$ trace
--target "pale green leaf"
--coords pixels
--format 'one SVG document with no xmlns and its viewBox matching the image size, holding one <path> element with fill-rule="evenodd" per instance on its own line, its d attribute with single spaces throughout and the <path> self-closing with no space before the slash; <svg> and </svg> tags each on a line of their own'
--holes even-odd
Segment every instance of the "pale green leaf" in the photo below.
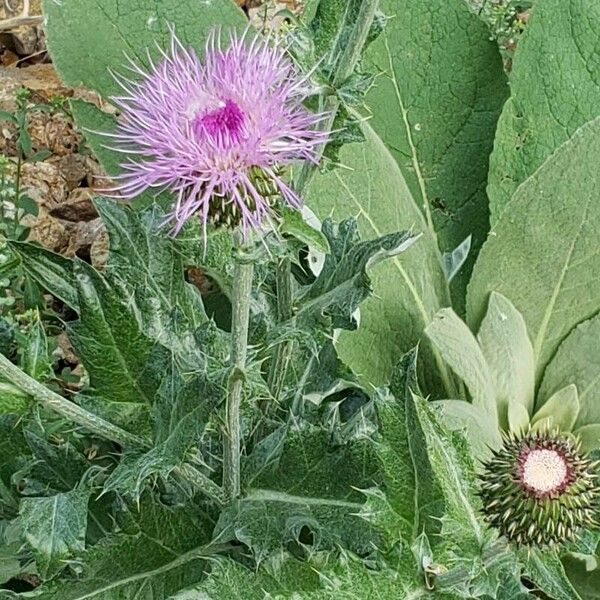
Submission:
<svg viewBox="0 0 600 600">
<path fill-rule="evenodd" d="M 365 99 L 372 112 L 370 124 L 391 150 L 399 165 L 418 206 L 423 210 L 429 227 L 437 232 L 441 252 L 453 251 L 467 236 L 472 236 L 472 253 L 454 280 L 452 286 L 459 313 L 463 310 L 465 289 L 475 258 L 488 230 L 488 204 L 485 189 L 488 171 L 488 158 L 492 148 L 496 124 L 508 91 L 499 53 L 486 28 L 461 0 L 381 0 L 380 9 L 390 17 L 382 34 L 366 51 L 366 62 L 382 73 Z"/>
<path fill-rule="evenodd" d="M 473 404 L 485 412 L 492 423 L 496 424 L 498 416 L 495 391 L 489 366 L 476 339 L 465 323 L 456 314 L 452 309 L 448 308 L 438 312 L 431 323 L 425 328 L 425 333 L 439 352 L 442 357 L 457 375 L 466 385 L 471 395 Z"/>
<path fill-rule="evenodd" d="M 307 195 L 307 204 L 322 219 L 331 215 L 337 220 L 347 217 L 357 217 L 362 239 L 378 238 L 386 234 L 411 229 L 416 233 L 424 233 L 417 243 L 404 254 L 376 267 L 371 274 L 375 294 L 361 306 L 361 323 L 359 331 L 339 336 L 338 350 L 342 359 L 366 381 L 381 385 L 388 381 L 399 358 L 419 342 L 424 328 L 441 307 L 449 304 L 449 295 L 439 253 L 435 241 L 413 199 L 397 164 L 382 142 L 368 125 L 364 123 L 365 143 L 345 145 L 340 153 L 342 163 L 347 167 L 317 174 L 310 184 Z M 421 346 L 421 367 L 428 380 L 437 383 L 443 396 L 455 396 L 456 392 L 450 375 L 442 360 L 432 350 L 427 343 Z M 442 372 L 442 385 L 436 374 Z M 433 382 L 427 389 L 434 390 Z"/>
<path fill-rule="evenodd" d="M 477 336 L 479 344 L 489 366 L 494 386 L 499 418 L 502 427 L 506 427 L 509 405 L 513 402 L 522 404 L 530 415 L 533 409 L 535 370 L 533 351 L 525 323 L 521 315 L 507 298 L 496 292 L 492 292 L 490 298 L 486 315 L 483 320 Z"/>
<path fill-rule="evenodd" d="M 525 406 L 519 402 L 514 401 L 509 403 L 508 408 L 508 430 L 518 434 L 527 432 L 530 424 L 530 414 Z"/>
<path fill-rule="evenodd" d="M 511 98 L 506 104 L 499 122 L 494 149 L 490 162 L 490 176 L 488 189 L 492 225 L 495 226 L 520 184 L 527 180 L 580 126 L 600 115 L 600 67 L 597 47 L 600 17 L 600 3 L 588 0 L 543 0 L 535 2 L 524 34 L 519 41 L 510 76 Z M 548 214 L 555 214 L 543 196 L 538 198 L 531 197 L 530 201 Z M 557 177 L 562 175 L 566 181 L 576 178 L 575 174 L 566 169 L 557 173 Z M 574 190 L 568 195 L 575 202 L 584 202 L 578 190 Z M 570 234 L 566 233 L 560 239 L 570 238 Z M 548 241 L 553 237 L 548 231 Z"/>
<path fill-rule="evenodd" d="M 555 355 L 545 371 L 538 395 L 538 403 L 542 404 L 555 392 L 571 383 L 577 386 L 579 397 L 580 409 L 576 424 L 577 428 L 589 424 L 600 423 L 600 314 L 590 319 L 585 321 L 572 330 L 559 347 Z"/>
<path fill-rule="evenodd" d="M 576 386 L 571 384 L 554 393 L 535 413 L 532 418 L 532 424 L 535 429 L 552 428 L 558 427 L 562 431 L 566 432 L 571 431 L 577 419 L 579 408 L 579 400 Z"/>
<path fill-rule="evenodd" d="M 600 424 L 590 424 L 576 429 L 574 433 L 577 435 L 581 443 L 581 447 L 584 452 L 590 452 L 600 448 Z"/>
<path fill-rule="evenodd" d="M 433 401 L 433 405 L 439 408 L 443 419 L 444 425 L 450 429 L 464 432 L 473 450 L 474 455 L 480 459 L 483 459 L 490 456 L 490 448 L 498 448 L 501 444 L 499 430 L 489 418 L 488 414 L 481 408 L 467 401 L 450 399 L 446 400 Z"/>
<path fill-rule="evenodd" d="M 20 502 L 20 515 L 25 539 L 35 556 L 38 569 L 44 579 L 54 576 L 66 565 L 66 561 L 76 557 L 83 552 L 85 544 L 85 537 L 87 525 L 87 511 L 89 496 L 89 490 L 75 490 L 47 497 L 25 498 Z"/>
<path fill-rule="evenodd" d="M 247 19 L 232 0 L 197 2 L 190 0 L 104 0 L 100 3 L 96 0 L 44 0 L 44 13 L 47 20 L 45 28 L 48 46 L 54 64 L 67 85 L 75 87 L 81 84 L 98 92 L 106 98 L 123 92 L 112 76 L 112 71 L 123 72 L 127 56 L 146 68 L 149 64 L 147 49 L 155 58 L 159 55 L 156 44 L 167 50 L 170 46 L 172 37 L 168 26 L 174 26 L 178 37 L 184 44 L 192 46 L 201 53 L 209 33 L 216 25 L 243 28 Z"/>
<path fill-rule="evenodd" d="M 536 364 L 536 381 L 538 385 L 548 363 L 563 340 L 576 324 L 596 314 L 600 308 L 600 204 L 596 194 L 598 163 L 600 159 L 600 118 L 585 125 L 556 151 L 517 191 L 481 250 L 468 290 L 467 311 L 469 326 L 476 328 L 484 316 L 490 292 L 495 291 L 507 296 L 523 316 L 532 342 Z"/>
</svg>

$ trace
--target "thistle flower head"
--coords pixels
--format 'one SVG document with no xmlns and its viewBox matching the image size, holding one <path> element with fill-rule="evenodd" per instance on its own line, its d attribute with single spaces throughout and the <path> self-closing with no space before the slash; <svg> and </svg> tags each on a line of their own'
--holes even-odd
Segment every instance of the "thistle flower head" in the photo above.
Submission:
<svg viewBox="0 0 600 600">
<path fill-rule="evenodd" d="M 327 140 L 327 134 L 318 131 L 317 124 L 327 116 L 311 113 L 302 104 L 311 92 L 307 79 L 299 74 L 283 48 L 271 44 L 267 38 L 252 37 L 247 31 L 242 37 L 232 32 L 223 48 L 220 31 L 210 36 L 202 59 L 181 44 L 173 34 L 170 51 L 161 50 L 161 61 L 156 63 L 149 59 L 150 68 L 147 72 L 133 62 L 129 67 L 136 74 L 136 82 L 115 74 L 125 93 L 113 99 L 121 110 L 117 131 L 113 136 L 118 150 L 129 156 L 115 189 L 121 197 L 131 199 L 150 188 L 173 192 L 173 204 L 168 216 L 177 233 L 190 217 L 198 214 L 205 229 L 208 222 L 241 226 L 244 232 L 260 228 L 276 196 L 293 207 L 299 208 L 301 200 L 282 178 L 282 169 L 298 160 L 317 161 L 317 147 Z"/>
<path fill-rule="evenodd" d="M 534 432 L 521 436 L 512 435 L 505 437 L 503 445 L 483 466 L 480 494 L 483 501 L 483 509 L 486 520 L 510 540 L 519 544 L 541 546 L 551 545 L 571 540 L 580 528 L 595 525 L 594 516 L 600 497 L 600 489 L 597 484 L 597 464 L 581 454 L 577 443 L 570 438 L 546 430 Z"/>
</svg>

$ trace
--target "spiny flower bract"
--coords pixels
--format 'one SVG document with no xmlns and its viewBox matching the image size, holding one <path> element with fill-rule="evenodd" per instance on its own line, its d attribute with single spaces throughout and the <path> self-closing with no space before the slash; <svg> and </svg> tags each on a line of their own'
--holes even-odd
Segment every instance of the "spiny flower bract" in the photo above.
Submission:
<svg viewBox="0 0 600 600">
<path fill-rule="evenodd" d="M 557 432 L 542 430 L 522 435 L 506 434 L 503 444 L 483 466 L 480 494 L 483 501 L 483 510 L 486 520 L 509 540 L 523 545 L 544 546 L 572 540 L 581 528 L 595 526 L 595 515 L 600 497 L 600 491 L 598 487 L 597 464 L 581 453 L 579 446 L 574 440 Z"/>
<path fill-rule="evenodd" d="M 243 35 L 229 34 L 227 47 L 222 47 L 220 32 L 215 31 L 209 37 L 202 61 L 193 50 L 185 48 L 173 34 L 169 53 L 160 49 L 162 59 L 156 63 L 149 58 L 150 68 L 147 73 L 132 61 L 129 69 L 134 71 L 137 81 L 114 75 L 125 93 L 113 99 L 121 111 L 117 130 L 112 137 L 116 140 L 117 150 L 129 156 L 115 189 L 122 198 L 131 199 L 150 188 L 172 191 L 175 199 L 166 219 L 173 222 L 175 234 L 194 215 L 199 215 L 205 231 L 207 223 L 240 225 L 244 233 L 259 228 L 270 212 L 274 196 L 279 196 L 292 207 L 299 208 L 302 200 L 282 178 L 282 169 L 298 160 L 316 161 L 318 146 L 327 140 L 327 134 L 319 131 L 318 124 L 327 115 L 311 113 L 303 104 L 312 91 L 308 79 L 300 75 L 282 47 L 247 31 Z"/>
</svg>

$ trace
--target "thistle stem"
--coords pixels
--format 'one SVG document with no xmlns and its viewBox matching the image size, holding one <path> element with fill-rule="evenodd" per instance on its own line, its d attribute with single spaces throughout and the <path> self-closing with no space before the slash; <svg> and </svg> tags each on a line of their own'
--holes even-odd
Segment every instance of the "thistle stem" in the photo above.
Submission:
<svg viewBox="0 0 600 600">
<path fill-rule="evenodd" d="M 277 266 L 276 279 L 278 322 L 282 323 L 292 318 L 293 314 L 293 286 L 291 268 L 291 262 L 289 258 L 282 258 Z M 293 342 L 287 341 L 278 345 L 274 359 L 269 370 L 268 385 L 274 398 L 279 399 L 282 391 L 293 350 Z"/>
<path fill-rule="evenodd" d="M 343 48 L 334 53 L 334 60 L 337 64 L 331 79 L 331 84 L 334 92 L 352 75 L 359 61 L 373 23 L 374 18 L 379 6 L 379 0 L 363 0 L 352 30 Z M 340 99 L 330 91 L 322 95 L 319 104 L 319 111 L 329 113 L 329 118 L 320 122 L 319 130 L 324 131 L 331 131 L 340 105 Z M 305 162 L 300 170 L 296 182 L 296 188 L 300 193 L 308 185 L 324 152 L 326 143 L 320 149 L 317 162 Z"/>
<path fill-rule="evenodd" d="M 48 409 L 87 429 L 98 436 L 112 441 L 126 447 L 128 446 L 138 448 L 143 450 L 151 447 L 150 443 L 145 439 L 130 433 L 86 410 L 47 388 L 29 376 L 0 353 L 0 376 L 8 381 Z M 185 464 L 175 470 L 209 497 L 221 504 L 223 503 L 223 495 L 219 487 L 208 477 L 190 465 Z"/>
<path fill-rule="evenodd" d="M 43 406 L 84 427 L 93 433 L 124 446 L 144 447 L 148 445 L 146 440 L 128 432 L 91 413 L 47 388 L 29 376 L 0 353 L 0 376 L 8 381 L 32 397 Z"/>
<path fill-rule="evenodd" d="M 235 235 L 236 254 L 235 258 L 232 311 L 231 352 L 230 360 L 231 370 L 226 408 L 226 424 L 224 432 L 223 485 L 226 500 L 232 500 L 240 495 L 240 445 L 241 441 L 240 426 L 240 412 L 245 372 L 247 353 L 250 303 L 254 266 L 251 258 L 244 250 L 243 241 L 238 231 Z"/>
</svg>

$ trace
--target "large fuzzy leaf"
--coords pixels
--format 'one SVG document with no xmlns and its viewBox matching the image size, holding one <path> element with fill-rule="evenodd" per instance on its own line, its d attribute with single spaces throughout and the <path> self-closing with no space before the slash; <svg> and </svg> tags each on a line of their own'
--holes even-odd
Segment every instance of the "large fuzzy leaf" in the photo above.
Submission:
<svg viewBox="0 0 600 600">
<path fill-rule="evenodd" d="M 477 339 L 491 372 L 499 417 L 502 427 L 507 428 L 509 405 L 515 403 L 522 405 L 530 416 L 532 414 L 535 383 L 535 369 L 533 351 L 524 319 L 509 300 L 500 294 L 493 291 L 489 298 L 488 308 L 478 333 Z"/>
<path fill-rule="evenodd" d="M 452 309 L 448 308 L 437 313 L 432 321 L 425 330 L 427 336 L 439 351 L 441 356 L 466 385 L 471 395 L 473 404 L 484 411 L 495 425 L 497 420 L 496 391 L 493 384 L 491 372 L 486 359 L 475 337 L 468 327 Z"/>
<path fill-rule="evenodd" d="M 519 42 L 511 73 L 511 98 L 506 104 L 500 120 L 490 166 L 489 192 L 492 226 L 496 225 L 518 187 L 541 167 L 561 145 L 572 137 L 577 129 L 600 114 L 598 99 L 600 92 L 600 64 L 598 58 L 598 42 L 600 15 L 600 4 L 591 0 L 543 0 L 535 3 L 525 33 Z M 545 198 L 532 198 L 530 202 L 540 204 L 540 211 L 550 212 Z M 579 191 L 572 190 L 573 201 L 579 201 Z M 574 174 L 570 173 L 568 179 L 574 179 Z"/>
<path fill-rule="evenodd" d="M 47 23 L 45 29 L 53 61 L 66 84 L 73 87 L 83 85 L 96 91 L 107 98 L 122 91 L 110 73 L 126 63 L 127 56 L 144 67 L 149 66 L 148 49 L 155 58 L 158 54 L 155 44 L 159 43 L 162 48 L 170 48 L 171 38 L 169 26 L 174 26 L 181 41 L 194 47 L 201 53 L 210 30 L 217 25 L 243 27 L 246 20 L 241 10 L 230 0 L 205 3 L 188 0 L 166 0 L 147 2 L 123 0 L 110 0 L 99 3 L 94 0 L 45 0 L 44 7 Z"/>
<path fill-rule="evenodd" d="M 477 253 L 488 231 L 488 205 L 485 189 L 490 154 L 497 120 L 508 91 L 499 53 L 486 28 L 468 8 L 464 0 L 381 0 L 380 9 L 390 17 L 381 36 L 367 51 L 365 59 L 384 75 L 377 79 L 366 100 L 372 112 L 371 125 L 392 152 L 400 167 L 416 203 L 425 215 L 428 227 L 436 232 L 441 252 L 450 252 L 468 237 L 472 236 L 471 255 L 453 282 L 453 293 L 460 313 L 464 307 L 465 288 Z"/>
<path fill-rule="evenodd" d="M 538 407 L 543 406 L 554 393 L 570 384 L 576 384 L 579 400 L 579 412 L 575 426 L 578 427 L 600 423 L 600 314 L 576 326 L 561 345 L 546 370 L 538 395 Z"/>
<path fill-rule="evenodd" d="M 342 359 L 366 381 L 376 384 L 387 383 L 400 356 L 415 346 L 421 338 L 423 330 L 440 307 L 450 304 L 449 294 L 439 253 L 433 236 L 411 195 L 403 176 L 391 154 L 370 127 L 366 124 L 362 126 L 366 137 L 364 144 L 350 144 L 341 149 L 341 160 L 348 168 L 318 174 L 311 182 L 307 195 L 307 203 L 323 219 L 331 215 L 335 219 L 356 217 L 362 239 L 379 238 L 386 234 L 406 230 L 423 234 L 416 244 L 405 253 L 376 267 L 371 274 L 375 294 L 361 306 L 361 323 L 357 332 L 340 335 L 338 350 Z M 433 353 L 428 345 L 423 344 L 420 363 L 429 381 L 441 381 L 435 374 L 441 370 L 445 396 L 455 396 L 453 386 L 443 361 Z"/>
<path fill-rule="evenodd" d="M 583 126 L 566 142 L 519 188 L 498 221 L 480 253 L 468 291 L 467 316 L 472 330 L 477 327 L 484 315 L 490 292 L 500 292 L 510 300 L 525 320 L 533 347 L 536 364 L 536 381 L 538 385 L 547 364 L 571 329 L 580 322 L 593 316 L 600 308 L 600 204 L 597 200 L 597 168 L 600 157 L 600 118 Z"/>
</svg>

